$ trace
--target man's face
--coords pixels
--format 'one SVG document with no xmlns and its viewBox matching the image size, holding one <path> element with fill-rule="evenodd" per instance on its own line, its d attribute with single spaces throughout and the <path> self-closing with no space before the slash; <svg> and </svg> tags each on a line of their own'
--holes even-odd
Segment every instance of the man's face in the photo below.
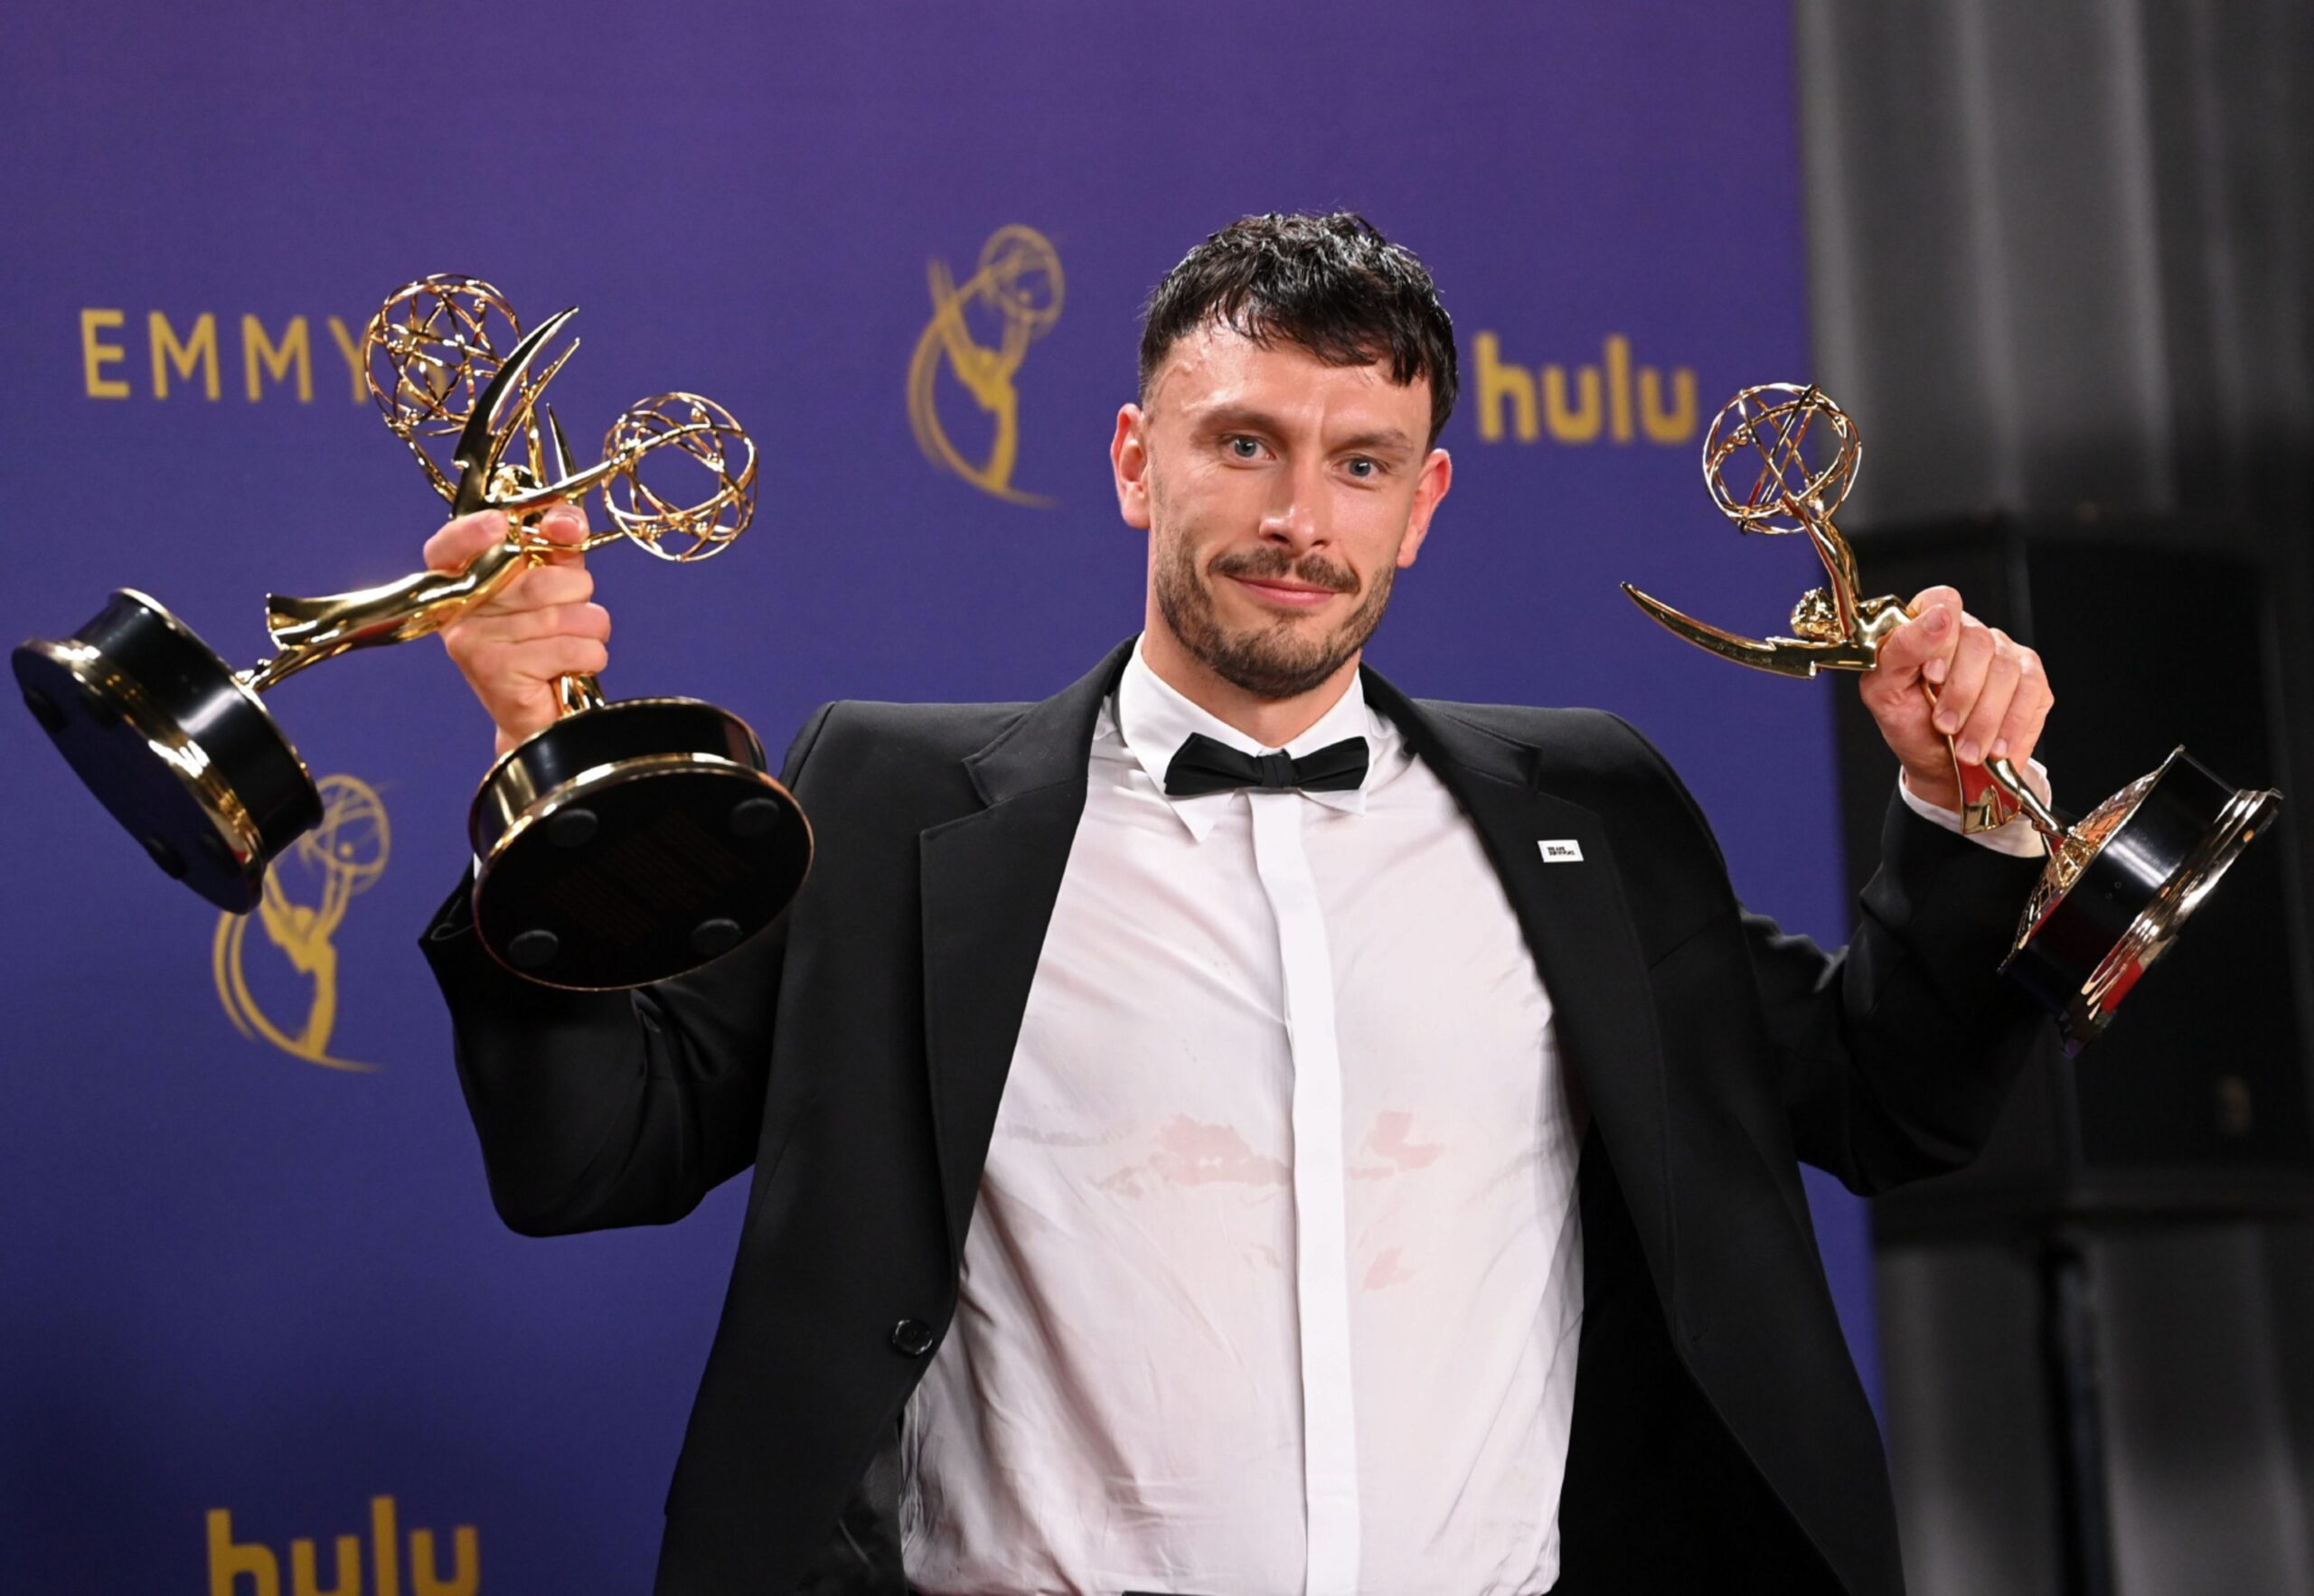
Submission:
<svg viewBox="0 0 2314 1596">
<path fill-rule="evenodd" d="M 1314 690 L 1356 657 L 1381 618 L 1397 569 L 1412 564 L 1452 474 L 1448 455 L 1428 446 L 1429 383 L 1393 384 L 1387 363 L 1330 366 L 1296 344 L 1263 344 L 1209 324 L 1175 343 L 1150 383 L 1146 404 L 1122 409 L 1111 451 L 1123 517 L 1151 533 L 1149 626 L 1169 631 L 1190 656 L 1231 684 L 1265 699 L 1286 699 Z"/>
</svg>

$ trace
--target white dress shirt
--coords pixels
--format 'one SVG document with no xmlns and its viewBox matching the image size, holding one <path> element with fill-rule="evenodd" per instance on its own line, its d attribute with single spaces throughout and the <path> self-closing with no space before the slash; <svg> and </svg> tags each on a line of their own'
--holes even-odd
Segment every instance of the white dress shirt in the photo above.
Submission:
<svg viewBox="0 0 2314 1596">
<path fill-rule="evenodd" d="M 1174 800 L 1162 787 L 1170 760 L 1193 731 L 1250 754 L 1265 750 L 1160 681 L 1136 648 L 1096 728 L 1086 801 L 1026 1007 L 964 1250 L 955 1320 L 907 1411 L 902 1520 L 907 1577 L 925 1596 L 1143 1591 L 1220 1596 L 1537 1596 L 1552 1587 L 1584 1298 L 1576 1175 L 1585 1115 L 1560 1066 L 1548 998 L 1482 842 L 1445 788 L 1352 682 L 1340 701 L 1284 750 L 1297 757 L 1350 736 L 1368 739 L 1370 767 L 1355 792 L 1236 791 Z M 1955 830 L 1960 819 L 1905 800 Z"/>
</svg>

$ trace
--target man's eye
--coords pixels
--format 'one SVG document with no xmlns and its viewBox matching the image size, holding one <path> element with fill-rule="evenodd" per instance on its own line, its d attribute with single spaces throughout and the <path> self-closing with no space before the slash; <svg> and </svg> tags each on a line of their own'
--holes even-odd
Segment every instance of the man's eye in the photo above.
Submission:
<svg viewBox="0 0 2314 1596">
<path fill-rule="evenodd" d="M 1360 480 L 1369 480 L 1378 474 L 1380 469 L 1379 463 L 1369 457 L 1352 457 L 1347 464 L 1350 475 Z"/>
<path fill-rule="evenodd" d="M 1257 457 L 1260 446 L 1258 441 L 1247 436 L 1238 435 L 1228 439 L 1228 446 L 1235 457 L 1248 460 Z"/>
</svg>

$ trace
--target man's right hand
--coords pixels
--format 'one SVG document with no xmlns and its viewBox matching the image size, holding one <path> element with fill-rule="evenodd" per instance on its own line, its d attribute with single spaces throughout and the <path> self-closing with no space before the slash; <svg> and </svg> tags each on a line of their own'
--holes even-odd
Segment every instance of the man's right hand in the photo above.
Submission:
<svg viewBox="0 0 2314 1596">
<path fill-rule="evenodd" d="M 447 651 L 495 724 L 499 756 L 554 721 L 560 712 L 556 682 L 564 674 L 601 671 L 607 664 L 611 622 L 607 609 L 591 602 L 592 583 L 580 551 L 574 549 L 519 573 L 494 597 L 466 613 L 439 633 Z M 448 521 L 428 540 L 423 554 L 428 568 L 455 573 L 506 536 L 506 518 L 499 512 L 484 511 Z M 576 545 L 588 535 L 584 512 L 568 503 L 549 510 L 538 529 L 551 541 Z"/>
</svg>

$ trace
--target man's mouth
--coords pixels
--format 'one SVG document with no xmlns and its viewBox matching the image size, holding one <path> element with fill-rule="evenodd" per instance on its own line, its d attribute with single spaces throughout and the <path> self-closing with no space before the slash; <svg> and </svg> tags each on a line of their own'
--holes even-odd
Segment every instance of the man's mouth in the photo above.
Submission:
<svg viewBox="0 0 2314 1596">
<path fill-rule="evenodd" d="M 1230 577 L 1264 602 L 1292 610 L 1311 610 L 1321 606 L 1336 593 L 1333 589 L 1277 578 L 1258 578 L 1234 575 Z"/>
</svg>

